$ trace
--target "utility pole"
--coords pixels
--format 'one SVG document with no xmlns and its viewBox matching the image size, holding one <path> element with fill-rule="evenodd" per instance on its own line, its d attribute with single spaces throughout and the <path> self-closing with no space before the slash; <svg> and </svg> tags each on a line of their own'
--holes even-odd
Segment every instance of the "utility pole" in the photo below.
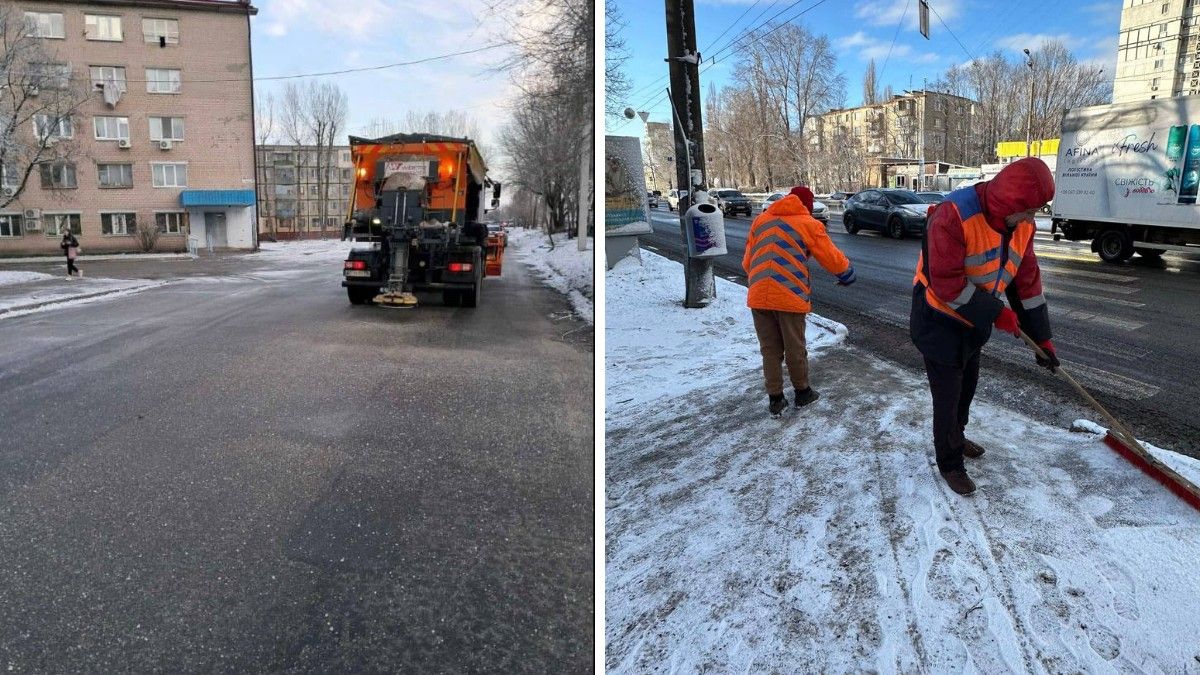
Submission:
<svg viewBox="0 0 1200 675">
<path fill-rule="evenodd" d="M 921 191 L 925 189 L 925 185 L 924 181 L 925 175 L 925 118 L 928 112 L 927 101 L 927 79 L 923 77 L 923 86 L 921 99 L 920 126 L 919 130 L 920 140 L 920 158 L 917 190 Z"/>
<path fill-rule="evenodd" d="M 675 147 L 677 184 L 680 190 L 687 189 L 687 195 L 681 195 L 679 205 L 681 234 L 686 245 L 687 211 L 692 203 L 692 196 L 696 191 L 705 189 L 705 173 L 700 99 L 699 64 L 700 56 L 697 52 L 694 7 L 694 0 L 665 0 L 668 58 L 671 89 L 670 97 L 676 120 Z M 710 304 L 716 297 L 712 260 L 692 258 L 689 248 L 685 268 L 685 281 L 686 287 L 684 303 L 685 308 L 701 308 Z"/>
<path fill-rule="evenodd" d="M 1023 49 L 1027 59 L 1026 65 L 1030 68 L 1030 95 L 1027 119 L 1027 136 L 1026 140 L 1027 150 L 1027 157 L 1032 155 L 1032 119 L 1035 97 L 1035 89 L 1036 83 L 1034 63 L 1029 49 Z"/>
</svg>

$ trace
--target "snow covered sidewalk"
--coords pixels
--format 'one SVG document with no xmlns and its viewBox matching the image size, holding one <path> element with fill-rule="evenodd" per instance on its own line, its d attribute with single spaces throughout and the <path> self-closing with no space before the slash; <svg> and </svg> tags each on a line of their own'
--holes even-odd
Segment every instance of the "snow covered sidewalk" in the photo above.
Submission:
<svg viewBox="0 0 1200 675">
<path fill-rule="evenodd" d="M 0 270 L 0 319 L 42 310 L 46 308 L 99 300 L 110 296 L 125 295 L 161 285 L 162 281 L 139 279 L 74 278 L 37 272 Z"/>
<path fill-rule="evenodd" d="M 666 672 L 1200 672 L 1200 514 L 1105 447 L 1097 434 L 1069 433 L 977 399 L 968 434 L 989 449 L 983 459 L 967 461 L 980 492 L 966 499 L 949 492 L 932 464 L 928 386 L 921 377 L 839 343 L 844 327 L 814 318 L 812 376 L 822 399 L 777 421 L 766 416 L 757 349 L 743 287 L 718 279 L 718 302 L 703 311 L 680 309 L 683 273 L 679 265 L 644 251 L 645 267 L 626 260 L 606 275 L 607 667 L 615 673 Z M 1165 452 L 1176 469 L 1200 477 L 1200 462 Z"/>
<path fill-rule="evenodd" d="M 515 259 L 530 266 L 546 284 L 567 296 L 575 312 L 590 324 L 594 323 L 594 240 L 589 237 L 586 251 L 579 252 L 576 239 L 568 239 L 565 234 L 554 234 L 555 247 L 551 250 L 545 234 L 537 231 L 516 228 L 508 230 L 508 255 L 515 255 Z"/>
</svg>

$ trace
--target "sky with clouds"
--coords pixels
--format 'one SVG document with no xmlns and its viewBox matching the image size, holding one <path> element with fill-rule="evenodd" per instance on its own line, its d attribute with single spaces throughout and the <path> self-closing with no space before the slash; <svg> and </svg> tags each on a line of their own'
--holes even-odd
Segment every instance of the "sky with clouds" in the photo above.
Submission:
<svg viewBox="0 0 1200 675">
<path fill-rule="evenodd" d="M 847 76 L 847 105 L 859 105 L 862 99 L 862 79 L 868 60 L 874 57 L 881 88 L 890 84 L 896 92 L 921 88 L 922 77 L 932 80 L 951 66 L 1001 49 L 1016 58 L 1024 48 L 1032 49 L 1049 39 L 1062 39 L 1081 60 L 1091 61 L 1110 75 L 1114 71 L 1122 0 L 930 0 L 930 40 L 923 38 L 918 32 L 917 0 L 703 0 L 695 0 L 697 43 L 703 58 L 718 54 L 717 63 L 701 67 L 701 89 L 707 94 L 709 81 L 720 87 L 731 84 L 736 70 L 736 49 L 721 51 L 748 27 L 758 25 L 778 15 L 780 21 L 794 16 L 810 30 L 829 37 L 838 58 L 839 69 Z M 650 121 L 669 121 L 671 112 L 663 90 L 667 85 L 665 17 L 662 5 L 641 0 L 607 0 L 621 10 L 626 26 L 621 32 L 631 56 L 624 69 L 634 85 L 630 97 L 619 106 L 650 111 Z M 608 132 L 626 135 L 642 135 L 642 122 L 621 120 L 608 120 Z"/>
<path fill-rule="evenodd" d="M 339 70 L 410 61 L 496 43 L 506 23 L 487 0 L 254 0 L 259 13 L 251 20 L 255 78 Z M 402 119 L 410 109 L 418 112 L 459 110 L 474 116 L 479 121 L 483 143 L 490 142 L 509 114 L 506 105 L 515 92 L 508 73 L 494 71 L 495 65 L 510 53 L 508 46 L 492 50 L 419 65 L 331 77 L 348 95 L 350 111 L 347 134 L 365 133 L 368 121 L 378 118 Z M 286 82 L 258 81 L 255 93 L 281 92 Z"/>
</svg>

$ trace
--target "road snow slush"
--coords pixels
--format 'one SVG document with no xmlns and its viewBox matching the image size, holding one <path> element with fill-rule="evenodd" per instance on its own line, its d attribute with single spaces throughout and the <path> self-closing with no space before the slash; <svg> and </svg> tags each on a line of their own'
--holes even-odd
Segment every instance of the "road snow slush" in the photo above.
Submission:
<svg viewBox="0 0 1200 675">
<path fill-rule="evenodd" d="M 980 490 L 968 499 L 951 493 L 933 466 L 928 386 L 920 377 L 813 330 L 812 379 L 822 398 L 775 424 L 766 418 L 757 350 L 743 287 L 718 281 L 718 300 L 706 310 L 684 310 L 679 304 L 683 274 L 680 265 L 643 252 L 645 266 L 625 261 L 607 275 L 606 609 L 607 667 L 616 674 L 652 671 L 923 672 L 1195 672 L 1200 664 L 1200 518 L 1194 510 L 1104 446 L 1101 433 L 1075 433 L 1047 426 L 980 399 L 967 432 L 989 451 L 967 465 Z M 1177 471 L 1200 479 L 1200 462 L 1159 450 Z"/>
</svg>

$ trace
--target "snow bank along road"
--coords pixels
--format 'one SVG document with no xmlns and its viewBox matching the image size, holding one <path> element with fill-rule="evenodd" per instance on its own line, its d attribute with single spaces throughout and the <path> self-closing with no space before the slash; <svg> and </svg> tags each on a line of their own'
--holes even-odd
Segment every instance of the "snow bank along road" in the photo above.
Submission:
<svg viewBox="0 0 1200 675">
<path fill-rule="evenodd" d="M 473 310 L 431 304 L 411 311 L 351 306 L 339 284 L 345 245 L 317 242 L 264 251 L 254 272 L 184 279 L 115 300 L 3 319 L 0 374 L 0 672 L 357 672 L 502 671 L 581 672 L 593 662 L 592 356 L 590 340 L 563 335 L 572 319 L 564 299 L 511 261 L 502 278 L 486 280 L 483 306 Z"/>
<path fill-rule="evenodd" d="M 741 288 L 719 279 L 719 303 L 702 311 L 679 308 L 681 268 L 649 254 L 646 269 L 618 269 L 607 273 L 606 664 L 612 673 L 686 672 L 911 673 L 1197 673 L 1200 661 L 1200 514 L 1105 447 L 1097 434 L 1070 434 L 978 397 L 968 434 L 989 448 L 983 459 L 967 461 L 980 491 L 968 499 L 949 492 L 931 462 L 928 388 L 921 377 L 854 347 L 837 346 L 836 326 L 810 322 L 809 335 L 819 344 L 811 371 L 822 399 L 780 421 L 767 418 L 753 331 Z M 1200 461 L 1176 456 L 1176 463 L 1196 477 Z"/>
<path fill-rule="evenodd" d="M 1138 258 L 1122 266 L 1103 263 L 1084 243 L 1054 242 L 1047 233 L 1039 233 L 1034 246 L 1041 263 L 1058 353 L 1074 376 L 1133 431 L 1157 444 L 1200 457 L 1200 416 L 1196 415 L 1200 384 L 1192 365 L 1200 361 L 1200 262 L 1200 257 L 1167 253 L 1161 263 L 1148 263 Z M 913 370 L 921 370 L 920 357 L 907 338 L 912 279 L 920 248 L 919 239 L 893 240 L 873 234 L 848 235 L 835 214 L 827 227 L 832 239 L 855 264 L 859 282 L 847 289 L 817 282 L 813 295 L 815 311 L 848 326 L 851 343 Z M 1038 369 L 1023 342 L 996 335 L 985 349 L 984 370 L 1006 375 L 1005 386 L 997 389 L 995 377 L 981 378 L 982 397 L 1006 402 L 1055 425 L 1067 425 L 1076 417 L 1090 415 L 1066 384 Z M 654 234 L 641 238 L 645 247 L 677 259 L 683 256 L 677 214 L 661 210 L 653 213 Z M 727 219 L 729 254 L 716 261 L 716 273 L 739 283 L 745 283 L 740 264 L 750 220 Z"/>
</svg>

